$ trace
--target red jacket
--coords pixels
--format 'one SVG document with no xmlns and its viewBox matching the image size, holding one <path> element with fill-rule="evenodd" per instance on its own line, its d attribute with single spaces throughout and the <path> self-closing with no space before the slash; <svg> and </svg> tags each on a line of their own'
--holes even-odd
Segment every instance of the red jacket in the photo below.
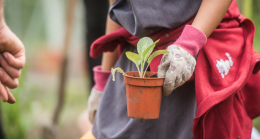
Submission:
<svg viewBox="0 0 260 139">
<path fill-rule="evenodd" d="M 195 76 L 195 82 L 197 109 L 196 117 L 194 118 L 193 127 L 193 134 L 196 139 L 250 139 L 252 128 L 252 119 L 260 115 L 260 73 L 256 73 L 260 68 L 260 57 L 253 48 L 253 41 L 255 30 L 254 26 L 251 20 L 247 19 L 243 16 L 240 13 L 235 0 L 234 0 L 230 6 L 224 18 L 208 39 L 207 43 L 200 51 L 198 55 Z M 127 42 L 136 46 L 139 39 L 129 33 L 123 28 L 104 36 L 95 41 L 92 45 L 90 55 L 95 58 L 105 51 L 113 51 L 118 45 L 121 51 Z M 185 25 L 184 25 L 176 29 L 171 29 L 163 30 L 150 36 L 154 40 L 161 39 L 157 44 L 156 50 L 160 49 L 164 49 L 178 38 L 182 31 Z M 229 60 L 226 54 L 227 52 L 230 56 L 233 63 L 227 75 L 223 78 L 216 65 L 221 59 L 224 61 Z M 162 56 L 157 56 L 152 62 L 150 66 L 151 71 L 156 71 Z M 190 24 L 192 20 L 187 23 Z"/>
</svg>

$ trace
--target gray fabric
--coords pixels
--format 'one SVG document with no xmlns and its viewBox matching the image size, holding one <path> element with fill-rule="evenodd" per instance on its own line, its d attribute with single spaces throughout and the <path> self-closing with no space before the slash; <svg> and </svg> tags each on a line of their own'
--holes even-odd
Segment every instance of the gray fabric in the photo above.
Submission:
<svg viewBox="0 0 260 139">
<path fill-rule="evenodd" d="M 167 96 L 162 96 L 162 100 L 160 114 L 159 119 L 151 120 L 147 120 L 133 119 L 128 117 L 127 115 L 126 96 L 125 85 L 122 74 L 116 72 L 116 81 L 114 82 L 112 81 L 112 77 L 110 76 L 106 85 L 94 122 L 93 131 L 93 135 L 98 139 L 193 139 L 192 130 L 193 119 L 196 113 L 195 86 L 194 82 L 186 83 L 182 86 L 173 91 L 171 95 Z M 135 64 L 127 59 L 123 51 L 123 53 L 117 62 L 115 67 L 121 67 L 125 72 L 130 71 L 137 71 Z M 136 47 L 133 46 L 125 48 L 129 51 L 137 52 Z"/>
<path fill-rule="evenodd" d="M 183 24 L 192 18 L 197 12 L 201 4 L 202 0 L 115 0 L 115 1 L 110 8 L 109 12 L 110 18 L 125 28 L 129 32 L 133 35 L 141 38 L 142 37 L 149 35 L 155 32 L 165 28 L 172 29 L 170 28 L 175 28 Z"/>
</svg>

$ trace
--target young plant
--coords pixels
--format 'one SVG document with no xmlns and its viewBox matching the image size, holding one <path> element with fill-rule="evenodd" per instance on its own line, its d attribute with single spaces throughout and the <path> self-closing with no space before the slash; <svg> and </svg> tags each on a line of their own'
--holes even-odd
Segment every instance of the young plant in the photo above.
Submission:
<svg viewBox="0 0 260 139">
<path fill-rule="evenodd" d="M 135 63 L 136 66 L 138 70 L 140 78 L 144 78 L 146 72 L 153 58 L 161 54 L 166 54 L 170 52 L 166 50 L 161 50 L 155 51 L 153 54 L 152 52 L 156 44 L 159 40 L 158 40 L 154 42 L 153 41 L 151 38 L 147 37 L 144 37 L 140 39 L 137 44 L 137 48 L 138 54 L 129 51 L 125 53 L 128 59 Z M 123 75 L 125 74 L 121 68 L 118 67 L 114 69 L 112 67 L 111 72 L 113 77 L 113 81 L 115 80 L 114 75 L 115 77 L 115 72 L 117 71 L 123 74 Z M 144 65 L 145 67 L 145 62 L 147 62 L 147 65 L 145 69 Z"/>
</svg>

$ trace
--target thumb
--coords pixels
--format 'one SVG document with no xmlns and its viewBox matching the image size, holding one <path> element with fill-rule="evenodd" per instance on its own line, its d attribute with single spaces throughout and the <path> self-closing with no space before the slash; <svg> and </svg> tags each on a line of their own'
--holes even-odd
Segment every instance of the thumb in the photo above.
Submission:
<svg viewBox="0 0 260 139">
<path fill-rule="evenodd" d="M 7 87 L 5 86 L 8 96 L 8 98 L 7 102 L 11 104 L 12 104 L 16 102 L 16 100 L 13 95 Z"/>
<path fill-rule="evenodd" d="M 1 29 L 0 32 L 0 52 L 6 52 L 6 51 L 11 53 L 12 55 L 16 55 L 17 53 L 23 49 L 24 49 L 24 46 L 20 39 L 11 31 L 7 25 Z"/>
</svg>

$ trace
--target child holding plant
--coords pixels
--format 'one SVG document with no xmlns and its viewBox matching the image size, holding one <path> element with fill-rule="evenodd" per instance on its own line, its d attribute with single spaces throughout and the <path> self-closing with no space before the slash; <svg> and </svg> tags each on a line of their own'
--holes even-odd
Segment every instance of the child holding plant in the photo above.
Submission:
<svg viewBox="0 0 260 139">
<path fill-rule="evenodd" d="M 252 129 L 252 119 L 260 115 L 259 103 L 260 95 L 260 88 L 256 83 L 260 81 L 260 74 L 257 73 L 260 67 L 259 63 L 260 59 L 259 55 L 253 50 L 252 45 L 255 29 L 253 23 L 241 15 L 239 11 L 235 0 L 201 0 L 189 1 L 185 0 L 163 1 L 153 1 L 117 0 L 111 5 L 107 25 L 107 35 L 100 38 L 93 43 L 91 53 L 92 57 L 96 57 L 103 52 L 103 57 L 102 66 L 94 68 L 96 84 L 92 90 L 89 100 L 89 115 L 90 119 L 94 124 L 92 132 L 96 139 L 110 139 L 114 138 L 123 139 L 167 139 L 171 138 L 178 139 L 194 139 L 250 138 Z M 153 120 L 146 120 L 132 119 L 127 116 L 125 94 L 125 85 L 123 80 L 123 76 L 117 76 L 114 83 L 109 76 L 111 67 L 119 67 L 125 71 L 137 71 L 135 64 L 128 60 L 124 53 L 128 51 L 137 53 L 136 45 L 140 38 L 148 35 L 154 41 L 160 39 L 155 48 L 157 50 L 166 49 L 171 53 L 161 56 L 157 56 L 150 64 L 150 71 L 156 71 L 159 77 L 165 77 L 163 89 L 163 95 L 159 119 Z M 118 59 L 118 53 L 122 54 Z M 119 24 L 125 28 L 120 28 Z"/>
</svg>

